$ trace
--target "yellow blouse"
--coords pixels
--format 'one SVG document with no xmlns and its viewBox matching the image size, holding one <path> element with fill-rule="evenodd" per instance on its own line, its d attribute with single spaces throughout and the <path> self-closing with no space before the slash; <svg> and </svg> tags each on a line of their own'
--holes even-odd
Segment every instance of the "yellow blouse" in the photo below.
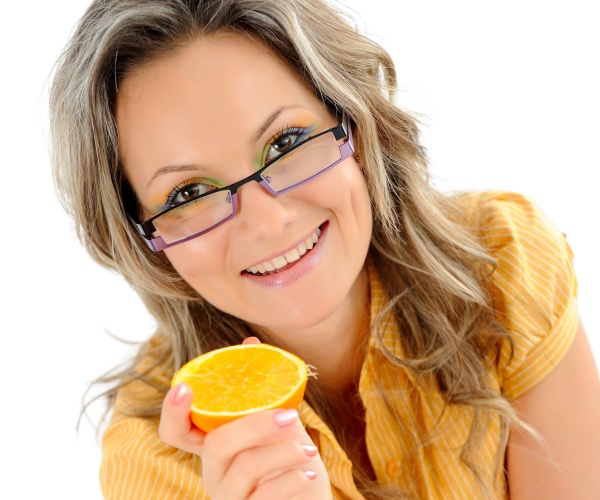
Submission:
<svg viewBox="0 0 600 500">
<path fill-rule="evenodd" d="M 511 335 L 513 346 L 506 342 L 489 373 L 493 387 L 510 400 L 522 395 L 542 380 L 566 353 L 574 336 L 578 321 L 576 300 L 577 286 L 572 264 L 572 253 L 563 235 L 552 225 L 529 199 L 512 193 L 489 192 L 465 197 L 463 201 L 483 242 L 499 264 L 492 276 L 494 309 L 498 311 L 498 318 Z M 459 459 L 461 448 L 468 434 L 471 418 L 470 410 L 457 406 L 446 406 L 435 386 L 425 388 L 417 386 L 411 374 L 389 362 L 372 338 L 359 382 L 359 391 L 366 409 L 366 445 L 374 471 L 381 485 L 399 486 L 411 490 L 422 499 L 462 499 L 478 497 L 472 474 Z M 201 487 L 200 458 L 175 449 L 163 443 L 158 436 L 158 420 L 126 417 L 119 412 L 119 406 L 127 403 L 128 389 L 121 389 L 112 420 L 103 437 L 103 455 L 100 478 L 106 499 L 195 499 L 208 498 Z M 318 447 L 329 474 L 335 499 L 362 499 L 352 480 L 352 465 L 330 430 L 304 401 L 299 408 L 300 418 Z M 417 423 L 418 435 L 427 436 L 426 444 L 413 454 L 375 389 L 373 366 L 387 388 L 395 413 Z M 478 455 L 491 476 L 499 444 L 500 429 L 496 419 L 489 421 L 486 437 Z M 375 317 L 385 304 L 385 298 L 379 278 L 370 265 L 371 318 Z M 395 322 L 390 320 L 382 336 L 383 346 L 398 353 L 393 341 L 399 334 Z M 501 473 L 497 478 L 497 498 L 506 498 L 505 478 Z M 136 397 L 143 396 L 143 389 L 137 387 Z"/>
</svg>

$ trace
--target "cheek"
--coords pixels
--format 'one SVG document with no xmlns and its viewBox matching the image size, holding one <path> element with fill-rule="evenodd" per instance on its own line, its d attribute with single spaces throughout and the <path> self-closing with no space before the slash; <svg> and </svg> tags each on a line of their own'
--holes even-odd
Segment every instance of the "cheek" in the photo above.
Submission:
<svg viewBox="0 0 600 500">
<path fill-rule="evenodd" d="M 164 250 L 165 254 L 177 272 L 187 281 L 190 273 L 189 264 L 192 260 L 189 252 L 187 248 L 188 243 L 184 243 Z"/>
<path fill-rule="evenodd" d="M 170 261 L 183 280 L 189 284 L 202 299 L 221 311 L 244 319 L 245 303 L 240 301 L 236 278 L 226 272 L 224 253 L 214 246 L 200 244 L 188 249 L 181 250 L 174 247 L 165 250 Z M 190 244 L 195 240 L 191 240 L 186 244 Z M 187 246 L 183 244 L 178 246 Z"/>
<path fill-rule="evenodd" d="M 371 220 L 372 216 L 371 211 L 371 201 L 366 181 L 362 172 L 357 166 L 356 170 L 349 174 L 350 179 L 348 183 L 352 186 L 351 193 L 351 202 L 356 211 Z"/>
<path fill-rule="evenodd" d="M 372 214 L 370 198 L 367 186 L 362 171 L 358 165 L 354 161 L 346 168 L 340 171 L 340 175 L 337 179 L 333 180 L 334 184 L 331 188 L 332 198 L 332 202 L 334 202 L 334 211 L 336 208 L 345 213 L 351 212 L 354 216 L 355 223 L 360 229 L 365 231 L 370 236 L 372 225 Z"/>
<path fill-rule="evenodd" d="M 170 261 L 177 272 L 186 283 L 201 297 L 219 309 L 222 309 L 222 304 L 219 303 L 219 298 L 227 295 L 226 290 L 223 285 L 227 281 L 224 273 L 219 270 L 223 268 L 215 259 L 216 256 L 207 249 L 207 251 L 199 252 L 194 249 L 186 251 L 174 250 L 178 247 L 173 247 L 165 250 Z"/>
<path fill-rule="evenodd" d="M 340 223 L 344 232 L 349 239 L 353 239 L 353 259 L 361 260 L 361 266 L 366 256 L 371 240 L 373 223 L 371 203 L 368 189 L 362 172 L 356 164 L 356 168 L 349 169 L 346 173 L 346 192 L 342 204 L 339 209 L 339 215 Z"/>
<path fill-rule="evenodd" d="M 207 277 L 218 270 L 223 268 L 222 261 L 223 263 L 225 253 L 218 240 L 211 235 L 207 234 L 191 240 L 187 242 L 164 250 L 167 257 L 180 276 L 198 291 L 198 280 L 203 277 Z"/>
</svg>

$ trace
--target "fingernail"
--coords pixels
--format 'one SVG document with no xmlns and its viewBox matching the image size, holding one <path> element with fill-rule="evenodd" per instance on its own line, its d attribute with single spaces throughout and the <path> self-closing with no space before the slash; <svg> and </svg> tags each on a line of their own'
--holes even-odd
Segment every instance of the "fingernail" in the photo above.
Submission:
<svg viewBox="0 0 600 500">
<path fill-rule="evenodd" d="M 316 473 L 316 472 L 309 470 L 305 471 L 304 470 L 305 475 L 309 478 L 308 479 L 312 480 L 316 479 L 317 474 Z"/>
<path fill-rule="evenodd" d="M 274 414 L 274 419 L 276 423 L 279 427 L 285 427 L 290 425 L 294 423 L 298 418 L 298 412 L 293 409 L 289 409 L 278 412 Z"/>
<path fill-rule="evenodd" d="M 316 446 L 312 445 L 302 445 L 305 451 L 305 454 L 309 457 L 313 457 L 318 454 L 318 449 Z"/>
<path fill-rule="evenodd" d="M 170 400 L 173 405 L 178 405 L 182 402 L 185 397 L 187 393 L 187 388 L 185 384 L 181 383 L 172 390 L 170 396 Z"/>
</svg>

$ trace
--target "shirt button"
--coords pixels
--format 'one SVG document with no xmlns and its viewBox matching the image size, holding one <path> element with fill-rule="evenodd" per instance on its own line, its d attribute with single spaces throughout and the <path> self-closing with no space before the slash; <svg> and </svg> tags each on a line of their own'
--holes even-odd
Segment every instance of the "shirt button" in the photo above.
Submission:
<svg viewBox="0 0 600 500">
<path fill-rule="evenodd" d="M 401 461 L 399 460 L 392 460 L 387 463 L 386 467 L 386 471 L 389 477 L 397 477 L 400 475 L 401 471 Z"/>
</svg>

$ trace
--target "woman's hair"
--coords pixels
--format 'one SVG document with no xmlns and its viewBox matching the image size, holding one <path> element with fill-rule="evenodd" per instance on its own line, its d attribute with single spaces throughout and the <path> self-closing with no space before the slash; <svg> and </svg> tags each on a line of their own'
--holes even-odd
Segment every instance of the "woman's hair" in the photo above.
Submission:
<svg viewBox="0 0 600 500">
<path fill-rule="evenodd" d="M 156 388 L 156 399 L 141 401 L 132 411 L 141 416 L 157 416 L 168 382 L 152 375 L 152 366 L 140 372 L 138 360 L 149 356 L 168 373 L 203 352 L 242 341 L 257 332 L 252 326 L 213 307 L 199 296 L 174 270 L 164 253 L 152 253 L 133 228 L 124 211 L 125 200 L 132 192 L 120 163 L 114 109 L 121 82 L 135 68 L 202 37 L 231 32 L 258 39 L 293 67 L 306 84 L 330 109 L 350 115 L 357 131 L 356 140 L 373 209 L 373 232 L 369 256 L 382 281 L 390 302 L 375 323 L 376 341 L 390 312 L 403 334 L 396 340 L 407 358 L 399 359 L 387 350 L 386 355 L 394 364 L 412 371 L 423 384 L 431 384 L 432 376 L 448 404 L 461 404 L 472 410 L 473 423 L 460 457 L 473 474 L 485 497 L 490 496 L 502 460 L 510 423 L 518 422 L 508 402 L 489 387 L 486 359 L 493 355 L 505 333 L 493 319 L 487 281 L 495 263 L 468 230 L 456 199 L 438 193 L 430 184 L 425 151 L 419 144 L 417 121 L 395 105 L 396 73 L 389 55 L 379 46 L 362 35 L 346 17 L 322 0 L 95 0 L 81 19 L 56 69 L 51 90 L 51 131 L 55 181 L 64 205 L 73 216 L 79 237 L 95 261 L 121 274 L 138 293 L 158 324 L 157 342 L 145 345 L 128 367 L 101 380 L 115 383 L 108 393 L 111 402 L 118 388 L 139 377 Z M 495 471 L 476 462 L 491 417 L 499 419 L 502 433 Z M 307 391 L 307 399 L 329 425 L 344 447 L 344 430 L 332 415 L 330 402 L 312 381 Z M 357 466 L 356 480 L 366 495 L 377 498 L 399 498 L 411 492 L 391 492 L 371 483 Z M 428 436 L 418 436 L 415 423 L 396 417 L 399 431 L 412 440 L 416 457 Z"/>
</svg>

